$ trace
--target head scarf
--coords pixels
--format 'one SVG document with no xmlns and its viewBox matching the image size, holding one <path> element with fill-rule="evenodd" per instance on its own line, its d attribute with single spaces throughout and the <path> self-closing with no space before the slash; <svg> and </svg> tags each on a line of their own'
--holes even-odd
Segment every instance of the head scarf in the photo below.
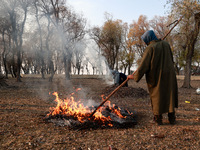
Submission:
<svg viewBox="0 0 200 150">
<path fill-rule="evenodd" d="M 141 37 L 146 44 L 148 45 L 151 41 L 156 40 L 158 40 L 153 30 L 149 30 L 145 32 Z"/>
</svg>

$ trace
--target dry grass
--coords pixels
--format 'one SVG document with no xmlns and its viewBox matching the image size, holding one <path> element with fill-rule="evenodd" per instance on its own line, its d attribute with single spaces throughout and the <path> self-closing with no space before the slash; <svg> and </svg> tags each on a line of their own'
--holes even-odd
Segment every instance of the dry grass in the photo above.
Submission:
<svg viewBox="0 0 200 150">
<path fill-rule="evenodd" d="M 0 149 L 45 149 L 43 150 L 50 149 L 64 149 L 69 150 L 73 149 L 78 150 L 94 150 L 98 149 L 103 150 L 109 150 L 109 148 L 123 150 L 146 149 L 198 149 L 200 146 L 200 110 L 200 95 L 197 95 L 195 91 L 200 85 L 200 78 L 196 78 L 190 82 L 194 89 L 186 89 L 180 88 L 183 82 L 180 77 L 178 81 L 179 89 L 179 107 L 176 111 L 177 120 L 177 124 L 173 126 L 168 123 L 167 118 L 167 114 L 164 115 L 164 125 L 159 126 L 149 123 L 152 119 L 153 115 L 151 111 L 151 107 L 149 97 L 136 98 L 134 97 L 113 97 L 109 100 L 117 105 L 130 110 L 135 110 L 139 116 L 138 123 L 134 128 L 124 129 L 105 129 L 74 131 L 64 127 L 58 127 L 51 123 L 44 123 L 43 118 L 48 112 L 50 107 L 55 106 L 54 100 L 54 96 L 49 95 L 49 92 L 58 91 L 63 98 L 75 88 L 82 87 L 83 91 L 82 98 L 93 98 L 97 102 L 101 102 L 101 97 L 100 96 L 107 86 L 103 80 L 93 78 L 87 79 L 73 78 L 71 82 L 65 82 L 62 77 L 56 77 L 52 83 L 48 83 L 48 79 L 43 80 L 37 77 L 31 76 L 33 77 L 24 77 L 22 83 L 16 83 L 14 79 L 6 80 L 9 86 L 7 87 L 0 88 Z M 143 78 L 138 84 L 133 81 L 129 81 L 129 87 L 142 88 L 147 91 L 145 80 Z M 185 103 L 185 101 L 189 101 L 191 103 Z"/>
</svg>

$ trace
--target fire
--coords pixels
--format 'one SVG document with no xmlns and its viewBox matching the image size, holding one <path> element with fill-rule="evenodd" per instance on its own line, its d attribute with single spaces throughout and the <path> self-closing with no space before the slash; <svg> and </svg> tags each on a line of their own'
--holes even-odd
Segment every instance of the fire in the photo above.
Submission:
<svg viewBox="0 0 200 150">
<path fill-rule="evenodd" d="M 51 95 L 53 95 L 56 97 L 55 101 L 57 102 L 57 106 L 55 107 L 50 108 L 50 113 L 46 115 L 48 116 L 46 117 L 52 116 L 57 117 L 55 116 L 66 118 L 72 118 L 79 121 L 81 123 L 83 123 L 88 118 L 95 108 L 95 106 L 90 107 L 86 106 L 79 100 L 75 99 L 76 98 L 75 93 L 71 93 L 66 99 L 60 99 L 57 92 L 55 92 Z M 104 106 L 97 110 L 95 114 L 90 118 L 89 117 L 90 121 L 96 121 L 103 125 L 113 126 L 111 116 L 109 115 L 112 114 L 119 118 L 126 118 L 120 112 L 120 108 L 115 106 L 113 103 L 112 107 L 110 101 L 107 101 Z M 110 114 L 109 114 L 104 114 L 105 110 L 104 112 L 105 109 L 109 110 Z M 77 92 L 82 89 L 79 88 L 75 90 Z M 102 100 L 104 100 L 102 94 Z"/>
</svg>

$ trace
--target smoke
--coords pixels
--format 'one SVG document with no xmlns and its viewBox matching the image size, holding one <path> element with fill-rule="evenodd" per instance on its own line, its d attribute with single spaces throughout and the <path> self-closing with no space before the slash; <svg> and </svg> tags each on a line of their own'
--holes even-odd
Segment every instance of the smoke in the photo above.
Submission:
<svg viewBox="0 0 200 150">
<path fill-rule="evenodd" d="M 47 4 L 43 7 L 38 5 L 39 14 L 38 14 L 39 26 L 36 17 L 36 9 L 33 5 L 29 10 L 26 23 L 25 24 L 25 29 L 23 35 L 23 55 L 22 66 L 28 70 L 28 74 L 29 73 L 34 75 L 25 75 L 24 78 L 29 76 L 34 78 L 33 81 L 25 81 L 30 88 L 34 87 L 37 94 L 43 100 L 54 100 L 53 96 L 49 95 L 49 92 L 60 91 L 60 96 L 65 97 L 69 93 L 74 91 L 74 85 L 69 81 L 65 80 L 65 72 L 64 68 L 63 55 L 65 54 L 71 61 L 75 68 L 72 68 L 73 73 L 77 74 L 77 63 L 80 65 L 82 74 L 97 75 L 105 80 L 108 85 L 112 84 L 113 80 L 108 67 L 106 63 L 105 58 L 101 55 L 100 51 L 95 43 L 86 35 L 85 38 L 80 37 L 79 39 L 74 39 L 77 36 L 75 32 L 73 32 L 75 28 L 73 30 L 71 24 L 75 22 L 80 24 L 81 18 L 75 12 L 71 12 L 66 20 L 63 20 L 63 23 L 59 22 L 59 23 L 56 22 L 55 17 L 51 16 L 54 14 L 49 14 L 48 9 L 46 9 L 46 5 L 50 7 L 49 1 L 45 1 Z M 49 56 L 53 62 L 54 66 L 57 70 L 56 71 L 59 75 L 53 79 L 53 83 L 49 82 L 48 83 L 49 73 L 47 68 L 45 71 L 45 78 L 43 81 L 37 79 L 41 77 L 42 61 L 44 61 L 44 67 L 48 68 L 49 62 Z M 2 17 L 7 17 L 8 23 L 9 21 L 8 10 L 4 9 L 2 5 L 0 11 Z M 23 19 L 23 13 L 21 14 L 16 14 L 17 18 L 16 24 L 19 28 Z M 83 93 L 79 92 L 80 97 L 83 99 L 87 99 L 87 92 L 91 89 L 82 89 Z M 88 106 L 96 105 L 93 100 L 89 99 L 89 100 L 83 102 Z M 6 0 L 4 3 L 8 4 Z M 72 18 L 69 18 L 71 14 Z M 31 64 L 31 67 L 27 66 Z"/>
<path fill-rule="evenodd" d="M 91 99 L 90 99 L 86 101 L 83 101 L 84 106 L 90 107 L 94 106 L 98 106 L 99 104 L 93 100 Z"/>
<path fill-rule="evenodd" d="M 88 63 L 90 71 L 89 69 L 90 74 L 94 74 L 98 75 L 98 77 L 104 80 L 106 84 L 110 85 L 113 84 L 113 77 L 111 73 L 111 71 L 108 66 L 107 62 L 104 56 L 101 55 L 101 51 L 98 47 L 95 42 L 90 40 L 89 42 L 88 40 L 86 51 L 86 55 L 85 53 L 86 58 L 85 63 Z"/>
</svg>

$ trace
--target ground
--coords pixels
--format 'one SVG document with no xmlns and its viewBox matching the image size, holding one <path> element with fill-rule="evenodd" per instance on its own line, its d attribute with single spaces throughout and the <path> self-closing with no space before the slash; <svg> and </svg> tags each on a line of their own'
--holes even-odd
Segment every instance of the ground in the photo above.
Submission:
<svg viewBox="0 0 200 150">
<path fill-rule="evenodd" d="M 200 85 L 200 77 L 192 78 L 191 84 L 193 88 L 189 89 L 180 88 L 184 80 L 180 77 L 178 77 L 179 96 L 179 107 L 176 111 L 177 123 L 176 125 L 169 125 L 167 118 L 167 114 L 165 114 L 163 119 L 164 125 L 160 126 L 150 123 L 153 117 L 150 101 L 148 94 L 134 96 L 134 94 L 127 90 L 127 94 L 119 91 L 110 98 L 111 103 L 126 109 L 137 112 L 138 120 L 138 124 L 131 128 L 119 129 L 103 129 L 71 130 L 66 127 L 56 126 L 52 123 L 47 123 L 42 119 L 49 111 L 49 107 L 55 107 L 54 97 L 50 93 L 57 91 L 62 99 L 63 98 L 74 89 L 79 87 L 82 88 L 83 93 L 82 95 L 84 99 L 92 99 L 97 102 L 101 102 L 101 95 L 103 94 L 107 96 L 113 87 L 106 84 L 104 80 L 92 77 L 90 78 L 78 78 L 74 77 L 70 82 L 65 81 L 62 77 L 58 76 L 55 77 L 52 83 L 48 82 L 48 79 L 41 79 L 40 77 L 30 76 L 24 76 L 21 83 L 18 83 L 12 78 L 6 80 L 7 85 L 0 87 L 0 149 L 4 150 L 11 149 L 41 149 L 60 150 L 64 149 L 69 150 L 109 150 L 113 149 L 122 150 L 149 149 L 198 149 L 200 146 L 200 95 L 196 94 L 196 90 Z M 148 93 L 144 78 L 139 83 L 135 83 L 133 80 L 129 81 L 129 88 L 142 89 Z"/>
</svg>

